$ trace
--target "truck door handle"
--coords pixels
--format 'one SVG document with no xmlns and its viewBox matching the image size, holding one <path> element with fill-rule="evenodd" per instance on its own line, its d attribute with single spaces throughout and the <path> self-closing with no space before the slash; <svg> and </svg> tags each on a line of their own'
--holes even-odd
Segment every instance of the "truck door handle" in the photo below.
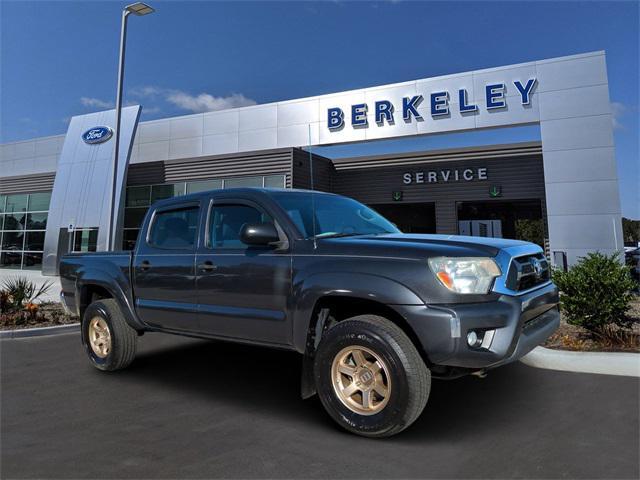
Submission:
<svg viewBox="0 0 640 480">
<path fill-rule="evenodd" d="M 204 271 L 213 271 L 216 267 L 213 263 L 212 261 L 205 261 L 205 262 L 199 265 L 199 269 L 203 270 Z"/>
<path fill-rule="evenodd" d="M 149 261 L 145 260 L 141 262 L 140 268 L 142 271 L 146 271 L 149 270 L 150 266 L 151 266 Z"/>
</svg>

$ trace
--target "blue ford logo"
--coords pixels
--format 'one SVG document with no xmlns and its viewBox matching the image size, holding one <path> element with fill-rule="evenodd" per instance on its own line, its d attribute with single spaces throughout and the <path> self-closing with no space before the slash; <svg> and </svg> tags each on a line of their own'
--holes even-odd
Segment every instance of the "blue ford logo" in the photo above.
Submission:
<svg viewBox="0 0 640 480">
<path fill-rule="evenodd" d="M 113 135 L 113 131 L 110 127 L 104 126 L 98 126 L 90 129 L 83 133 L 82 138 L 85 143 L 90 144 L 95 144 L 102 143 L 110 139 Z"/>
</svg>

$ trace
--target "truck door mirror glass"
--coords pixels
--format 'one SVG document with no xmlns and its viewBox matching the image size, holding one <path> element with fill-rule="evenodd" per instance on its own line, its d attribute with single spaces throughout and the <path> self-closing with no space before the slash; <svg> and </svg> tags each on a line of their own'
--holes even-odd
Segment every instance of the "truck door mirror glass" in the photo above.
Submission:
<svg viewBox="0 0 640 480">
<path fill-rule="evenodd" d="M 263 222 L 259 223 L 247 223 L 241 228 L 240 237 L 242 242 L 248 245 L 256 245 L 266 246 L 280 241 L 278 233 L 273 223 L 269 222 Z"/>
</svg>

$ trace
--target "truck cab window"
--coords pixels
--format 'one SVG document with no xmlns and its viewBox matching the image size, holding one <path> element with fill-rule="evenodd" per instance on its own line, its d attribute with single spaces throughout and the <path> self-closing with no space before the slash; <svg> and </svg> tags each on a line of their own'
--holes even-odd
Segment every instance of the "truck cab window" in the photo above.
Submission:
<svg viewBox="0 0 640 480">
<path fill-rule="evenodd" d="M 250 206 L 244 205 L 222 205 L 215 206 L 211 209 L 209 225 L 209 248 L 244 248 L 248 247 L 240 240 L 240 231 L 245 224 L 268 222 L 272 222 L 271 217 Z"/>
<path fill-rule="evenodd" d="M 197 236 L 198 220 L 198 207 L 191 207 L 173 210 L 165 211 L 156 213 L 154 219 L 149 235 L 149 244 L 159 248 L 180 249 L 191 249 L 195 244 Z"/>
</svg>

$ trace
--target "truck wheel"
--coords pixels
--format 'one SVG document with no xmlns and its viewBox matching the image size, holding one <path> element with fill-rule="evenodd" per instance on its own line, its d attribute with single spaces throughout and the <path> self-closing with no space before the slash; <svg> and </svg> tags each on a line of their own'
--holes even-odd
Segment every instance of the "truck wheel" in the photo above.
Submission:
<svg viewBox="0 0 640 480">
<path fill-rule="evenodd" d="M 431 382 L 430 372 L 412 342 L 398 326 L 383 317 L 372 315 L 361 315 L 340 322 L 325 333 L 316 352 L 314 371 L 317 391 L 323 405 L 333 419 L 348 431 L 368 437 L 387 437 L 398 433 L 413 423 L 421 413 L 428 399 Z"/>
<path fill-rule="evenodd" d="M 137 332 L 127 324 L 117 303 L 112 299 L 103 299 L 90 304 L 85 311 L 82 322 L 82 342 L 93 365 L 97 368 L 104 371 L 113 371 L 125 368 L 132 362 L 136 354 Z"/>
</svg>

